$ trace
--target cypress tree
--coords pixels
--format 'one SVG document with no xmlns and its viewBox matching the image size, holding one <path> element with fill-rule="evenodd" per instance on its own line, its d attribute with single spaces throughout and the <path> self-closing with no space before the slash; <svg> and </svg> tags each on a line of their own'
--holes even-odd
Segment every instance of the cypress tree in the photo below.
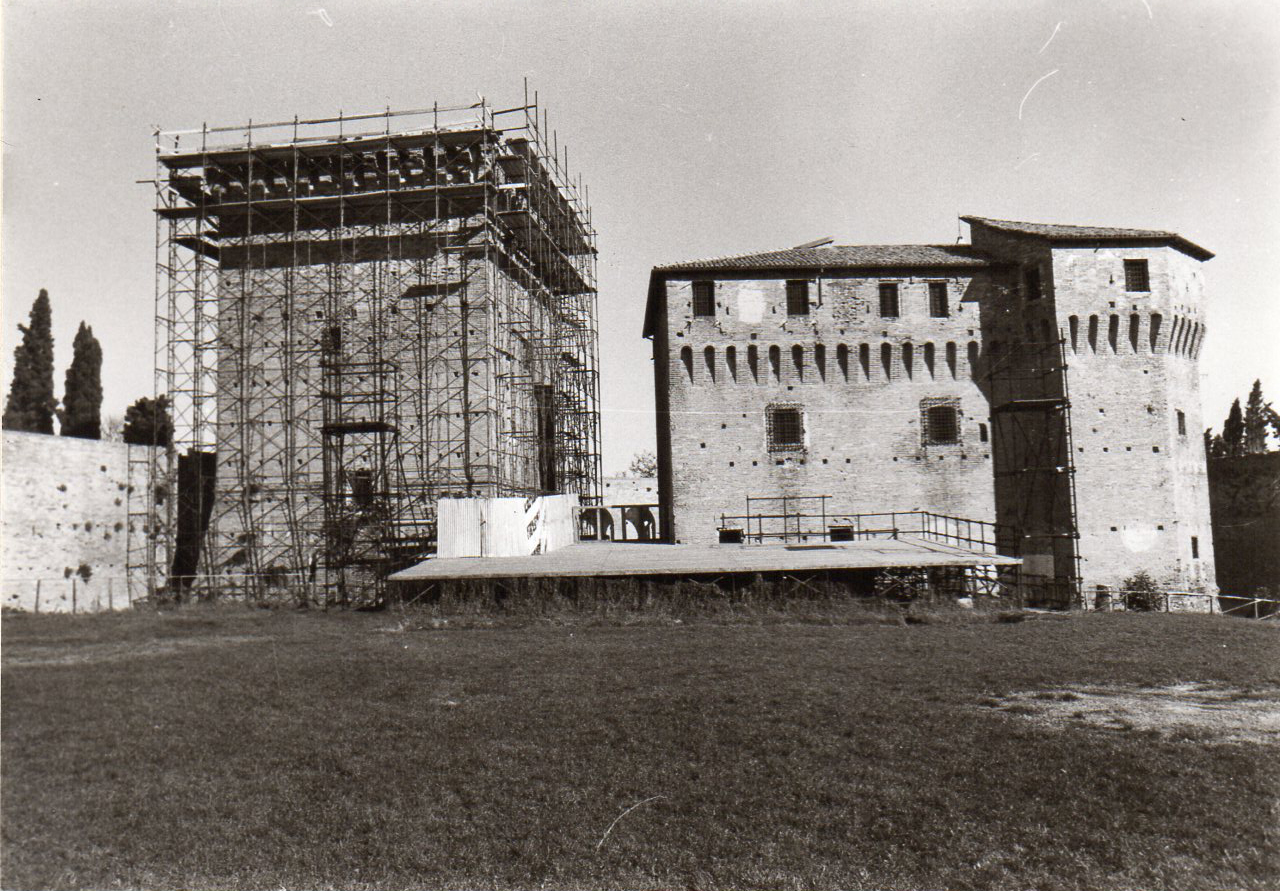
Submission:
<svg viewBox="0 0 1280 891">
<path fill-rule="evenodd" d="M 1244 454 L 1244 442 L 1245 428 L 1239 399 L 1237 398 L 1233 402 L 1227 418 L 1224 422 L 1222 436 L 1226 451 L 1226 455 L 1230 457 L 1237 457 Z"/>
<path fill-rule="evenodd" d="M 59 412 L 60 435 L 97 440 L 101 438 L 101 406 L 103 396 L 101 382 L 102 350 L 90 327 L 81 322 L 73 344 L 73 360 L 66 373 L 63 407 Z"/>
<path fill-rule="evenodd" d="M 170 416 L 167 396 L 162 395 L 157 398 L 141 397 L 127 408 L 124 422 L 123 439 L 126 443 L 167 447 L 172 444 L 173 424 Z"/>
<path fill-rule="evenodd" d="M 1255 380 L 1247 401 L 1243 422 L 1243 450 L 1245 454 L 1259 454 L 1267 451 L 1268 429 L 1271 417 L 1275 413 L 1270 404 L 1263 401 L 1260 380 Z"/>
<path fill-rule="evenodd" d="M 53 340 L 51 328 L 51 309 L 47 291 L 42 288 L 31 308 L 28 325 L 18 325 L 23 341 L 15 348 L 13 376 L 2 420 L 3 429 L 49 434 L 53 434 L 53 419 L 57 403 L 54 393 L 53 370 Z"/>
</svg>

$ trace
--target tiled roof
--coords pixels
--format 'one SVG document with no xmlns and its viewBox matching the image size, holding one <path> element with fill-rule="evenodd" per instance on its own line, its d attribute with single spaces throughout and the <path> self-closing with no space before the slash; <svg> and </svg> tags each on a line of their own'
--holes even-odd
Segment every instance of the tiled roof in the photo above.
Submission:
<svg viewBox="0 0 1280 891">
<path fill-rule="evenodd" d="M 678 272 L 708 270 L 899 268 L 908 267 L 987 267 L 992 261 L 968 245 L 830 245 L 811 248 L 799 248 L 752 254 L 695 260 L 656 267 L 654 272 Z"/>
<path fill-rule="evenodd" d="M 1052 241 L 1090 241 L 1095 242 L 1118 241 L 1150 241 L 1167 242 L 1193 256 L 1203 260 L 1213 258 L 1213 253 L 1173 232 L 1158 230 L 1034 223 L 993 219 L 974 216 L 961 216 L 964 222 L 983 225 L 995 230 L 1042 237 Z"/>
</svg>

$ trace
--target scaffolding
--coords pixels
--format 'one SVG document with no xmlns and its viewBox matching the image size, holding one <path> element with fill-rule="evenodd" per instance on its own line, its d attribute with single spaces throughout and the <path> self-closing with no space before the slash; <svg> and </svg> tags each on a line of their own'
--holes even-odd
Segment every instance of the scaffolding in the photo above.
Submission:
<svg viewBox="0 0 1280 891">
<path fill-rule="evenodd" d="M 168 498 L 151 536 L 130 541 L 130 565 L 152 592 L 190 587 L 262 597 L 286 592 L 313 602 L 354 603 L 380 598 L 385 574 L 431 551 L 438 498 L 578 493 L 588 505 L 599 500 L 600 456 L 596 251 L 588 191 L 568 165 L 568 155 L 527 86 L 523 105 L 497 110 L 482 99 L 476 104 L 156 133 L 156 392 L 169 398 L 174 447 L 155 453 L 149 471 L 153 491 L 176 491 L 180 455 L 216 452 L 217 492 L 196 576 L 173 578 L 177 498 Z"/>
<path fill-rule="evenodd" d="M 1075 481 L 1066 354 L 1061 334 L 1054 340 L 1051 331 L 1028 329 L 1027 336 L 1007 343 L 994 339 L 989 346 L 981 382 L 991 406 L 998 553 L 1023 558 L 1019 581 L 1028 602 L 1061 607 L 1080 605 L 1080 581 Z"/>
</svg>

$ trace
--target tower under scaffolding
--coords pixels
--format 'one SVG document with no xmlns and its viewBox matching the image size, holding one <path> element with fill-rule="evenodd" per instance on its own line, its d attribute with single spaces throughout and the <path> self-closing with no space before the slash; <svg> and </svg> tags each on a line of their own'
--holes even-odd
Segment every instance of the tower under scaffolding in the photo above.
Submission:
<svg viewBox="0 0 1280 891">
<path fill-rule="evenodd" d="M 495 111 L 488 103 L 157 133 L 156 393 L 169 397 L 175 447 L 156 455 L 149 470 L 158 513 L 149 531 L 130 540 L 130 567 L 153 590 L 215 588 L 254 597 L 282 594 L 323 602 L 365 602 L 380 595 L 384 575 L 429 551 L 435 540 L 436 501 L 443 497 L 579 493 L 588 504 L 599 496 L 600 458 L 595 235 L 587 195 L 537 102 L 526 95 L 524 105 Z M 186 533 L 204 539 L 197 573 L 174 572 L 179 533 L 178 463 L 181 455 L 216 452 L 216 494 L 207 528 Z"/>
</svg>

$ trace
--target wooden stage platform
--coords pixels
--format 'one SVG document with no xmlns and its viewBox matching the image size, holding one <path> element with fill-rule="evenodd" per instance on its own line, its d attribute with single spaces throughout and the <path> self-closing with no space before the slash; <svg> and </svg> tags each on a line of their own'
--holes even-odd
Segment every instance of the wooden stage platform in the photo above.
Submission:
<svg viewBox="0 0 1280 891">
<path fill-rule="evenodd" d="M 703 546 L 602 542 L 579 542 L 545 554 L 519 557 L 493 557 L 431 558 L 388 577 L 393 582 L 467 579 L 650 576 L 679 576 L 867 570 L 899 568 L 1020 565 L 1021 559 L 979 552 L 905 535 L 895 538 L 872 539 L 849 542 L 813 544 L 755 544 Z"/>
</svg>

